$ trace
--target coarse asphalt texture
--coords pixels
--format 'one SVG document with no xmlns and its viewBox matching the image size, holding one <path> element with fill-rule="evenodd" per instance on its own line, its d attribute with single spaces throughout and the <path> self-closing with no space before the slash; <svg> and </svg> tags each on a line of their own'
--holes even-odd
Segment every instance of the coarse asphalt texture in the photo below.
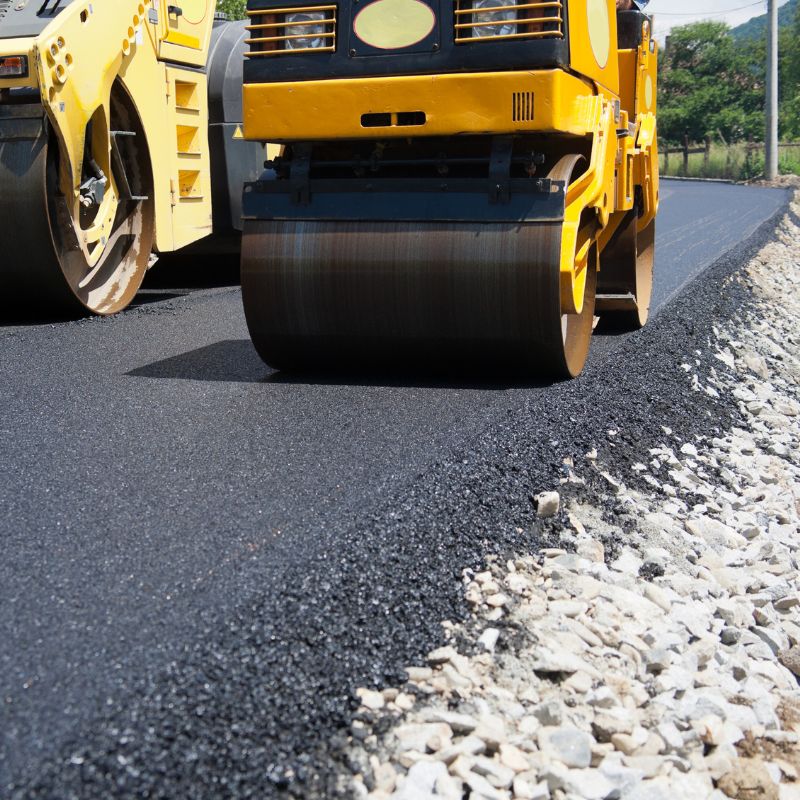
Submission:
<svg viewBox="0 0 800 800">
<path fill-rule="evenodd" d="M 725 399 L 689 396 L 679 363 L 704 345 L 713 320 L 746 309 L 747 291 L 727 278 L 771 235 L 787 191 L 664 181 L 657 240 L 656 316 L 636 334 L 596 336 L 589 364 L 579 380 L 553 385 L 487 382 L 479 376 L 435 380 L 425 376 L 282 376 L 260 363 L 247 337 L 237 288 L 215 288 L 140 306 L 113 318 L 0 327 L 0 525 L 4 555 L 0 562 L 0 797 L 331 797 L 337 772 L 348 767 L 344 746 L 356 688 L 400 681 L 403 669 L 441 641 L 441 620 L 464 618 L 459 579 L 462 567 L 479 565 L 486 553 L 536 549 L 545 533 L 534 521 L 532 494 L 557 485 L 564 459 L 597 446 L 612 459 L 633 459 L 660 435 L 660 424 L 686 431 L 723 425 L 735 412 Z M 607 446 L 605 431 L 616 428 L 621 435 Z"/>
</svg>

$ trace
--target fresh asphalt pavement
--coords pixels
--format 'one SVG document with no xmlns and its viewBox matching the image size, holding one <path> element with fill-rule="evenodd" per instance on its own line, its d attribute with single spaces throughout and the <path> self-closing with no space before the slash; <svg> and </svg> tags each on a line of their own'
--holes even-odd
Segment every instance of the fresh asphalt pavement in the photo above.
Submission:
<svg viewBox="0 0 800 800">
<path fill-rule="evenodd" d="M 316 609 L 317 596 L 333 590 L 320 577 L 320 563 L 336 551 L 338 530 L 369 540 L 372 522 L 384 507 L 446 455 L 467 447 L 489 419 L 511 416 L 535 395 L 543 402 L 560 387 L 504 385 L 468 378 L 444 381 L 415 376 L 293 377 L 274 373 L 259 360 L 248 339 L 237 288 L 217 287 L 143 305 L 112 318 L 0 327 L 0 753 L 0 795 L 104 796 L 85 776 L 59 792 L 61 774 L 98 754 L 73 755 L 90 739 L 114 765 L 95 768 L 106 775 L 123 771 L 121 795 L 141 793 L 141 765 L 127 770 L 123 735 L 112 724 L 101 743 L 92 738 L 108 719 L 148 729 L 162 750 L 175 736 L 158 728 L 163 719 L 147 711 L 172 689 L 170 682 L 199 652 L 236 651 L 240 660 L 242 632 L 230 622 L 250 606 L 255 617 L 304 619 Z M 663 181 L 658 226 L 654 307 L 658 315 L 670 314 L 670 301 L 689 281 L 743 241 L 787 202 L 784 191 L 719 184 Z M 264 693 L 281 692 L 295 656 L 304 646 L 285 633 L 264 640 L 275 652 Z M 323 685 L 329 672 L 349 669 L 344 633 L 318 665 L 314 680 Z M 280 741 L 288 709 L 279 702 L 262 720 L 265 740 Z M 590 366 L 611 358 L 629 336 L 597 336 Z M 275 755 L 270 749 L 247 756 L 263 776 L 274 766 Z M 305 561 L 316 563 L 314 581 L 303 583 Z M 252 775 L 236 785 L 258 792 Z M 146 693 L 150 704 L 138 708 L 135 698 Z M 225 771 L 216 755 L 204 762 Z M 243 696 L 227 700 L 246 709 Z M 559 433 L 546 429 L 543 440 Z"/>
</svg>

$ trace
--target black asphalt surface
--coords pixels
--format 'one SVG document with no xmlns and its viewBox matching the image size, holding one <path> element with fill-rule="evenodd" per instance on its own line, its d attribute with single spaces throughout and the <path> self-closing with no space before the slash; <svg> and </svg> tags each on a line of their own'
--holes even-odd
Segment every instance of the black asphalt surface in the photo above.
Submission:
<svg viewBox="0 0 800 800">
<path fill-rule="evenodd" d="M 771 232 L 771 219 L 786 203 L 787 192 L 727 185 L 664 181 L 657 239 L 656 319 L 640 334 L 596 337 L 591 363 L 579 381 L 551 386 L 498 385 L 475 377 L 439 382 L 420 375 L 286 378 L 261 364 L 247 337 L 238 289 L 220 287 L 142 305 L 116 317 L 57 324 L 0 327 L 0 710 L 0 797 L 92 797 L 331 796 L 333 771 L 343 766 L 341 746 L 355 687 L 399 678 L 400 670 L 438 640 L 440 620 L 463 614 L 456 579 L 461 569 L 495 548 L 535 547 L 542 533 L 532 526 L 531 492 L 556 484 L 563 454 L 581 454 L 612 424 L 633 426 L 632 451 L 664 420 L 687 424 L 676 363 L 697 344 L 716 315 L 736 313 L 743 297 L 720 290 L 726 276 Z M 703 417 L 717 425 L 730 409 L 703 408 Z M 686 294 L 678 291 L 715 261 L 716 266 Z"/>
</svg>

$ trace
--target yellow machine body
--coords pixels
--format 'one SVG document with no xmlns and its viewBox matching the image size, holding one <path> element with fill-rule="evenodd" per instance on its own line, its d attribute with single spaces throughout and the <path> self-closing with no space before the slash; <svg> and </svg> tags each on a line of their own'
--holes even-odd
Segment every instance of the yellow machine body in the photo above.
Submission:
<svg viewBox="0 0 800 800">
<path fill-rule="evenodd" d="M 26 54 L 31 68 L 26 78 L 0 79 L 0 90 L 21 87 L 37 87 L 68 167 L 63 172 L 61 190 L 78 195 L 87 126 L 97 113 L 107 120 L 111 85 L 118 79 L 132 99 L 145 129 L 155 182 L 156 245 L 159 252 L 173 251 L 212 232 L 206 75 L 194 68 L 205 64 L 213 19 L 213 2 L 194 0 L 183 1 L 184 13 L 179 17 L 169 15 L 167 1 L 115 0 L 111 2 L 72 2 L 35 38 L 0 40 L 0 57 Z M 100 236 L 107 236 L 116 211 L 117 189 L 112 180 L 103 202 L 108 206 L 101 224 Z M 105 173 L 110 175 L 111 143 L 107 136 Z"/>
<path fill-rule="evenodd" d="M 444 3 L 427 3 L 434 17 L 437 6 L 442 16 L 433 23 L 427 63 L 422 55 L 425 45 L 413 42 L 408 56 L 383 44 L 396 39 L 395 26 L 415 0 L 375 0 L 353 16 L 352 31 L 347 31 L 342 5 L 334 12 L 318 12 L 316 32 L 326 50 L 342 55 L 349 46 L 350 63 L 339 60 L 329 72 L 293 80 L 291 64 L 298 28 L 280 27 L 281 15 L 290 10 L 269 0 L 249 0 L 250 48 L 243 95 L 245 137 L 284 144 L 289 162 L 299 145 L 330 154 L 350 143 L 377 142 L 373 163 L 378 164 L 385 148 L 436 140 L 458 153 L 459 143 L 481 139 L 510 142 L 517 161 L 520 143 L 540 151 L 552 182 L 559 181 L 565 194 L 560 220 L 560 307 L 562 315 L 579 317 L 599 263 L 597 310 L 611 312 L 637 311 L 643 325 L 649 300 L 648 268 L 641 263 L 637 271 L 643 287 L 637 307 L 635 285 L 636 233 L 651 238 L 658 202 L 658 160 L 656 140 L 656 79 L 657 49 L 649 19 L 638 11 L 618 18 L 614 0 L 563 0 L 482 4 L 477 0 L 455 0 L 452 11 Z M 511 62 L 506 59 L 501 47 L 518 47 L 524 39 L 532 56 L 528 67 L 524 53 Z M 379 74 L 351 76 L 356 60 L 370 56 Z M 532 224 L 541 223 L 542 236 L 555 237 L 549 216 L 520 219 Z M 499 218 L 488 206 L 484 221 L 469 218 L 477 234 Z M 436 52 L 446 50 L 452 70 L 432 71 Z M 274 204 L 252 205 L 264 231 Z M 359 30 L 359 18 L 370 12 L 368 34 Z M 438 250 L 433 232 L 424 249 Z M 579 358 L 561 372 L 575 374 Z M 380 248 L 382 233 L 374 237 L 369 247 Z M 441 163 L 445 175 L 457 159 Z M 405 66 L 412 57 L 420 67 L 415 71 Z M 398 75 L 384 66 L 394 58 Z M 304 219 L 309 213 L 297 206 L 297 218 Z M 303 49 L 304 64 L 311 64 L 310 52 Z M 445 220 L 449 198 L 440 201 Z M 613 285 L 604 287 L 604 268 Z M 438 217 L 435 209 L 427 212 L 432 222 Z M 486 165 L 492 175 L 494 154 Z M 314 5 L 302 10 L 313 15 Z"/>
<path fill-rule="evenodd" d="M 195 245 L 193 252 L 239 253 L 241 182 L 256 177 L 263 166 L 263 147 L 233 139 L 241 124 L 241 77 L 246 33 L 243 23 L 229 22 L 215 15 L 216 0 L 18 0 L 0 12 L 0 246 L 7 256 L 0 271 L 0 310 L 66 316 L 91 312 L 109 315 L 126 307 L 134 298 L 155 253 L 162 254 Z"/>
<path fill-rule="evenodd" d="M 569 0 L 569 59 L 574 72 L 558 69 L 535 71 L 483 72 L 300 81 L 244 85 L 244 138 L 274 142 L 374 138 L 377 130 L 360 125 L 363 114 L 423 111 L 425 118 L 424 126 L 389 126 L 380 130 L 381 138 L 478 134 L 562 134 L 591 138 L 592 175 L 581 182 L 592 186 L 587 204 L 600 211 L 606 240 L 614 232 L 613 213 L 632 209 L 634 184 L 643 188 L 646 203 L 640 218 L 641 229 L 651 222 L 657 210 L 658 182 L 658 153 L 655 133 L 657 48 L 648 20 L 644 20 L 640 48 L 618 50 L 615 0 Z M 532 114 L 514 114 L 514 103 L 531 103 Z"/>
</svg>

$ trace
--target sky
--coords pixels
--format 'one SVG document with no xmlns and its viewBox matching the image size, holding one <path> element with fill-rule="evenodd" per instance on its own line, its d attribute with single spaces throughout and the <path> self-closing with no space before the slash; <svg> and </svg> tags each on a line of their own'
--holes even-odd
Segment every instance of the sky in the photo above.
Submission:
<svg viewBox="0 0 800 800">
<path fill-rule="evenodd" d="M 651 0 L 646 10 L 655 17 L 654 30 L 657 38 L 662 44 L 670 27 L 681 25 L 706 19 L 726 22 L 732 26 L 740 24 L 755 16 L 759 16 L 766 13 L 767 5 L 766 0 L 705 0 Z M 778 5 L 782 6 L 788 0 L 778 0 Z"/>
</svg>

